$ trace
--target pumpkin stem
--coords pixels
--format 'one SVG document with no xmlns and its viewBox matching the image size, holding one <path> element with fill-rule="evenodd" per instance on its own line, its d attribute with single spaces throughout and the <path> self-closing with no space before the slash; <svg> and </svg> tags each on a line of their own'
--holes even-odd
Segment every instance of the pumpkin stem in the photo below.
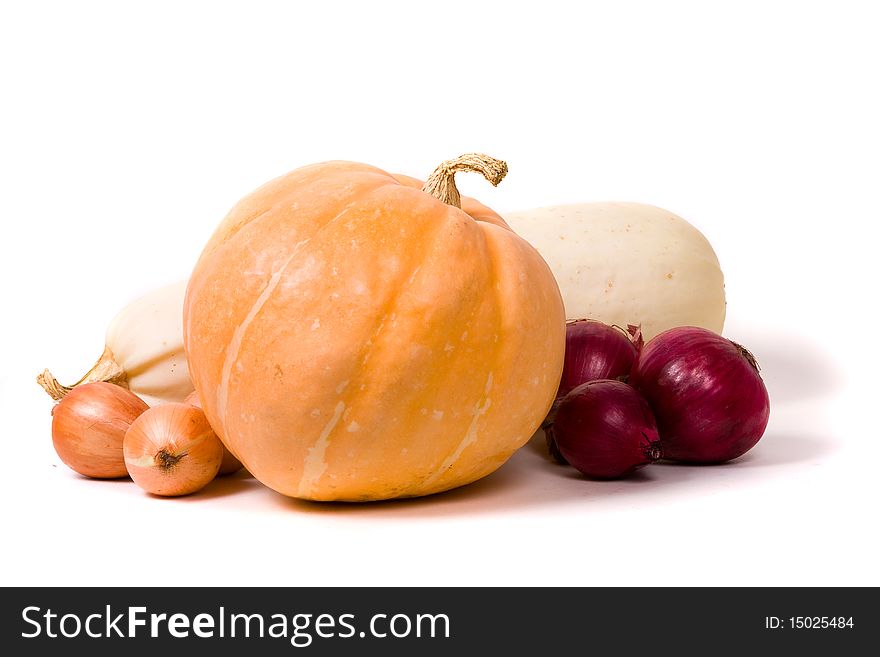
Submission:
<svg viewBox="0 0 880 657">
<path fill-rule="evenodd" d="M 508 168 L 505 162 L 481 153 L 468 153 L 451 160 L 446 161 L 439 165 L 429 177 L 422 190 L 449 205 L 459 208 L 461 207 L 461 196 L 456 186 L 454 177 L 457 172 L 479 172 L 494 186 L 498 185 L 507 173 Z"/>
</svg>

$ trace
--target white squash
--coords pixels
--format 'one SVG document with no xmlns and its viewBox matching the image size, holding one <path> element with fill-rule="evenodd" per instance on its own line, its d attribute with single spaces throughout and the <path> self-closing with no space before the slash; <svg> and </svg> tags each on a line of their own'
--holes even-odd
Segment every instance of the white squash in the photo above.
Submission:
<svg viewBox="0 0 880 657">
<path fill-rule="evenodd" d="M 723 275 L 716 255 L 706 238 L 688 222 L 668 211 L 650 205 L 622 202 L 607 202 L 556 206 L 506 214 L 505 218 L 514 231 L 532 244 L 548 263 L 561 290 L 568 319 L 589 318 L 624 327 L 628 324 L 640 324 L 646 340 L 668 328 L 684 325 L 703 327 L 720 333 L 723 327 L 726 307 Z"/>
<path fill-rule="evenodd" d="M 103 354 L 87 373 L 77 382 L 69 386 L 60 384 L 47 369 L 37 377 L 37 382 L 56 401 L 61 399 L 76 386 L 96 381 L 109 382 L 129 389 L 151 406 L 166 402 L 180 402 L 194 390 L 190 377 L 183 344 L 183 304 L 187 281 L 182 281 L 155 290 L 132 302 L 120 311 L 108 326 Z"/>
</svg>

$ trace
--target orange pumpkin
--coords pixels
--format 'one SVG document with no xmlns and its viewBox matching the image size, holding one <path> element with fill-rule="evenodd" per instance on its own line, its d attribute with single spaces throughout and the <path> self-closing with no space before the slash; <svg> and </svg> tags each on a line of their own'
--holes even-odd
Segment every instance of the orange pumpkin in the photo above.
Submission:
<svg viewBox="0 0 880 657">
<path fill-rule="evenodd" d="M 472 482 L 494 471 L 531 437 L 552 403 L 562 368 L 565 322 L 560 293 L 548 266 L 531 246 L 512 232 L 500 216 L 472 199 L 459 200 L 453 177 L 457 170 L 477 170 L 496 185 L 507 170 L 503 162 L 471 154 L 440 166 L 422 191 L 422 182 L 359 163 L 330 162 L 303 167 L 268 183 L 237 203 L 208 242 L 189 281 L 184 310 L 184 339 L 191 374 L 210 423 L 230 451 L 264 484 L 286 495 L 305 499 L 363 501 L 430 494 Z"/>
</svg>

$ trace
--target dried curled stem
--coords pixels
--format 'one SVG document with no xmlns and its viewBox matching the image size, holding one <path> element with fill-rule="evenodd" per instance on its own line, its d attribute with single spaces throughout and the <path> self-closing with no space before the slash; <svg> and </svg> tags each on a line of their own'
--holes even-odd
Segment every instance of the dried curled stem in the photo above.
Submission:
<svg viewBox="0 0 880 657">
<path fill-rule="evenodd" d="M 187 454 L 186 452 L 179 454 L 173 454 L 162 448 L 155 456 L 154 459 L 163 472 L 170 472 Z"/>
<path fill-rule="evenodd" d="M 88 383 L 102 381 L 128 388 L 128 381 L 125 371 L 116 361 L 112 352 L 109 348 L 105 348 L 103 354 L 88 372 L 77 382 L 69 386 L 61 384 L 47 368 L 35 378 L 37 382 L 55 401 L 60 401 L 75 387 Z"/>
<path fill-rule="evenodd" d="M 422 190 L 449 205 L 459 208 L 461 207 L 461 197 L 455 183 L 455 173 L 460 172 L 477 172 L 483 175 L 493 186 L 497 186 L 509 171 L 505 162 L 484 154 L 476 153 L 468 153 L 451 160 L 446 161 L 439 165 L 429 177 Z"/>
<path fill-rule="evenodd" d="M 36 381 L 55 401 L 59 401 L 68 393 L 72 390 L 72 387 L 60 384 L 47 368 L 42 373 L 37 376 Z"/>
<path fill-rule="evenodd" d="M 755 356 L 747 349 L 741 345 L 733 341 L 730 342 L 736 347 L 739 352 L 755 370 L 756 372 L 760 372 L 761 369 Z"/>
</svg>

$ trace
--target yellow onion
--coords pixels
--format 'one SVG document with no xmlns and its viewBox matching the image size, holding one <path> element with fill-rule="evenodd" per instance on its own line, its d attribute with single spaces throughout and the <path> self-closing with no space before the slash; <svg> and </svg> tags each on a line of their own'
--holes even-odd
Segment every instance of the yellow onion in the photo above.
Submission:
<svg viewBox="0 0 880 657">
<path fill-rule="evenodd" d="M 169 496 L 186 495 L 198 491 L 210 482 L 218 473 L 223 457 L 223 446 L 201 409 L 182 403 L 170 403 L 149 408 L 131 426 L 126 433 L 123 446 L 125 464 L 133 480 L 143 489 L 156 495 Z"/>
<path fill-rule="evenodd" d="M 55 450 L 64 463 L 79 474 L 95 478 L 115 478 L 124 477 L 128 474 L 123 455 L 123 439 L 131 424 L 149 407 L 146 403 L 127 389 L 106 382 L 95 382 L 78 386 L 70 391 L 52 410 L 52 437 Z"/>
</svg>

